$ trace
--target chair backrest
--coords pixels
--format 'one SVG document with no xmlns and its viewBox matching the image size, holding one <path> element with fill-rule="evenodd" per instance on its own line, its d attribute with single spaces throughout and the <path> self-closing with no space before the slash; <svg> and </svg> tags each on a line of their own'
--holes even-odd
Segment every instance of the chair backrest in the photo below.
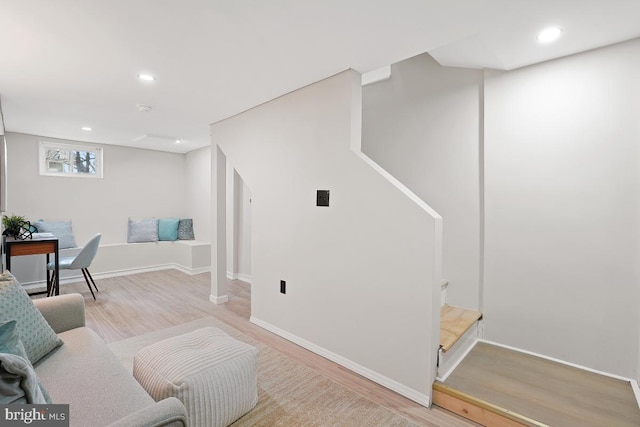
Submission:
<svg viewBox="0 0 640 427">
<path fill-rule="evenodd" d="M 97 252 L 101 238 L 101 233 L 97 233 L 83 248 L 78 254 L 75 258 L 70 265 L 70 269 L 79 269 L 88 268 L 93 260 Z"/>
</svg>

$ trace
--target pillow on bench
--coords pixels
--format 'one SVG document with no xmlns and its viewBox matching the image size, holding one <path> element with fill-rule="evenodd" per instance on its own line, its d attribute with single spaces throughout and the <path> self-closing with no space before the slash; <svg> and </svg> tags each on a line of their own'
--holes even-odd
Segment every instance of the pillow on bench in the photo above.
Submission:
<svg viewBox="0 0 640 427">
<path fill-rule="evenodd" d="M 195 238 L 193 228 L 193 219 L 180 219 L 178 227 L 178 234 L 177 238 L 180 240 L 194 240 Z"/>
<path fill-rule="evenodd" d="M 174 241 L 178 239 L 178 233 L 179 219 L 175 218 L 169 218 L 165 219 L 159 219 L 158 224 L 158 239 L 162 241 Z"/>
<path fill-rule="evenodd" d="M 50 233 L 58 238 L 58 248 L 61 249 L 73 248 L 77 247 L 72 230 L 71 220 L 54 222 L 49 221 L 37 220 L 34 225 L 39 233 Z"/>
<path fill-rule="evenodd" d="M 135 219 L 129 218 L 128 223 L 128 230 L 127 241 L 128 243 L 151 242 L 155 242 L 159 240 L 158 235 L 158 219 L 154 218 Z"/>
</svg>

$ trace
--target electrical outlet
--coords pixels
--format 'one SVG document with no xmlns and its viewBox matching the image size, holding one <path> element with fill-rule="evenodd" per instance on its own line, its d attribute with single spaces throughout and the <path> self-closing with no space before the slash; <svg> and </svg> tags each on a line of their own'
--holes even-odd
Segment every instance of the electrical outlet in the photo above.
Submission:
<svg viewBox="0 0 640 427">
<path fill-rule="evenodd" d="M 286 281 L 282 280 L 280 282 L 280 291 L 282 294 L 286 294 Z"/>
</svg>

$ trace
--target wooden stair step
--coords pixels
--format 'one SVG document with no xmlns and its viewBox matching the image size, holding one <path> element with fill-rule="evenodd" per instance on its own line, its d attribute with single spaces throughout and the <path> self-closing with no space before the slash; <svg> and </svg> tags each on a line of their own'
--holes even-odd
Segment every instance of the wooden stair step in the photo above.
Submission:
<svg viewBox="0 0 640 427">
<path fill-rule="evenodd" d="M 475 310 L 471 310 L 445 304 L 441 307 L 440 326 L 440 348 L 446 352 L 472 327 L 474 323 L 482 317 L 482 312 Z"/>
<path fill-rule="evenodd" d="M 498 427 L 549 427 L 549 426 L 527 417 L 465 393 L 450 387 L 443 383 L 436 381 L 433 385 L 433 403 L 438 406 L 485 426 Z"/>
</svg>

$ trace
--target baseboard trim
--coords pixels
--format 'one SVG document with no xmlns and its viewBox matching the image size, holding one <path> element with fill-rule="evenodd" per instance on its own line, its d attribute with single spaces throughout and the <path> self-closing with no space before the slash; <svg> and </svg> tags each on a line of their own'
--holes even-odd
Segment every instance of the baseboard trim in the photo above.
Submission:
<svg viewBox="0 0 640 427">
<path fill-rule="evenodd" d="M 238 274 L 237 275 L 237 280 L 239 280 L 250 284 L 251 282 L 251 277 L 252 276 L 240 273 Z"/>
<path fill-rule="evenodd" d="M 173 264 L 171 267 L 191 276 L 206 273 L 211 271 L 211 267 L 191 268 L 187 267 L 177 264 Z"/>
<path fill-rule="evenodd" d="M 227 271 L 226 275 L 228 280 L 239 280 L 250 284 L 251 282 L 251 276 L 249 275 L 244 274 L 240 273 L 235 273 L 228 271 Z"/>
<path fill-rule="evenodd" d="M 376 372 L 357 363 L 297 336 L 259 319 L 251 315 L 250 322 L 317 354 L 342 366 L 409 399 L 426 407 L 430 407 L 431 401 L 431 396 L 419 392 L 398 382 Z"/>
<path fill-rule="evenodd" d="M 92 277 L 96 280 L 104 279 L 142 273 L 166 270 L 171 269 L 175 269 L 189 275 L 195 275 L 205 273 L 211 271 L 210 267 L 199 268 L 195 269 L 188 268 L 178 264 L 163 264 L 159 265 L 149 266 L 138 268 L 125 269 L 99 273 L 92 273 Z M 81 274 L 76 276 L 71 276 L 60 280 L 60 285 L 64 285 L 73 283 L 84 282 L 85 280 Z M 22 283 L 22 285 L 25 289 L 32 289 L 46 286 L 46 280 L 45 280 Z"/>
<path fill-rule="evenodd" d="M 639 408 L 640 410 L 640 387 L 637 380 L 630 380 L 631 386 L 635 396 Z"/>
<path fill-rule="evenodd" d="M 218 296 L 210 295 L 209 299 L 210 301 L 211 302 L 215 304 L 221 304 L 225 303 L 229 301 L 228 295 Z"/>
</svg>

